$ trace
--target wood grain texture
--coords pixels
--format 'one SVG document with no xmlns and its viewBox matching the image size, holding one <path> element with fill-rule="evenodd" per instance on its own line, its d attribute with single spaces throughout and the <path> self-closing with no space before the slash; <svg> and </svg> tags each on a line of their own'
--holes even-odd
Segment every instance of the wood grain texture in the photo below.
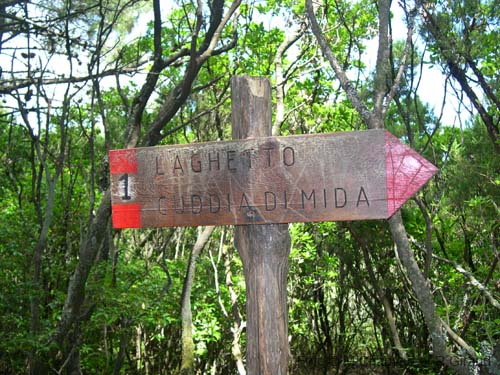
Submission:
<svg viewBox="0 0 500 375">
<path fill-rule="evenodd" d="M 387 218 L 384 131 L 372 130 L 366 132 L 325 134 L 282 137 L 268 137 L 234 141 L 136 149 L 137 173 L 125 173 L 126 169 L 114 167 L 122 172 L 111 174 L 113 205 L 139 204 L 141 208 L 141 227 L 245 224 L 374 219 Z"/>
<path fill-rule="evenodd" d="M 122 206 L 140 205 L 140 227 L 249 224 L 382 219 L 390 217 L 437 172 L 437 168 L 385 130 L 378 130 L 283 137 L 263 137 L 241 140 L 111 151 L 110 158 L 113 207 L 120 207 L 121 212 L 127 212 Z M 234 118 L 248 121 L 247 105 Z M 118 219 L 113 221 L 115 227 L 123 227 L 127 220 Z M 245 134 L 245 130 L 238 130 L 240 136 Z M 248 98 L 240 98 L 245 104 Z"/>
<path fill-rule="evenodd" d="M 287 279 L 289 264 L 288 260 L 291 242 L 287 224 L 265 224 L 263 225 L 240 225 L 235 227 L 234 240 L 243 264 L 246 284 L 247 310 L 246 342 L 247 375 L 287 375 L 289 353 L 288 338 Z M 232 100 L 232 116 L 233 138 L 266 136 L 271 134 L 271 93 L 269 80 L 242 76 L 235 76 L 231 80 Z M 246 191 L 258 175 L 252 172 L 257 169 L 243 168 L 235 183 L 241 184 Z M 267 184 L 267 180 L 260 179 L 258 184 Z"/>
</svg>

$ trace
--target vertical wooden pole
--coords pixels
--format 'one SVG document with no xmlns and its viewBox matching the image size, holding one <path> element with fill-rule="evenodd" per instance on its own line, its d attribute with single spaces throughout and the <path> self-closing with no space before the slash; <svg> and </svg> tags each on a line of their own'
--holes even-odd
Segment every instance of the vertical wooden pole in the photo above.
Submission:
<svg viewBox="0 0 500 375">
<path fill-rule="evenodd" d="M 247 314 L 246 341 L 247 375 L 286 375 L 289 355 L 288 338 L 287 281 L 289 265 L 288 259 L 291 242 L 287 224 L 265 224 L 263 225 L 241 225 L 235 227 L 235 244 L 243 263 L 246 284 Z M 268 79 L 240 76 L 234 76 L 231 81 L 232 99 L 232 129 L 233 139 L 241 139 L 267 136 L 271 135 L 272 122 L 271 111 L 271 87 Z"/>
</svg>

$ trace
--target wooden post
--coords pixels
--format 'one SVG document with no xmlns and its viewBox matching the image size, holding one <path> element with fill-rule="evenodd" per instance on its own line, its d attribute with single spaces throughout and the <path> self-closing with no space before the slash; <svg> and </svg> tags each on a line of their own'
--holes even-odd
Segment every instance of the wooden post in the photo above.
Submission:
<svg viewBox="0 0 500 375">
<path fill-rule="evenodd" d="M 287 224 L 263 224 L 259 225 L 240 225 L 235 227 L 234 241 L 243 263 L 246 284 L 247 312 L 246 342 L 247 375 L 286 375 L 289 355 L 288 337 L 287 280 L 289 265 L 288 260 L 291 242 Z M 239 76 L 234 76 L 231 81 L 232 101 L 232 129 L 233 139 L 239 139 L 270 136 L 272 127 L 271 106 L 271 87 L 268 79 Z"/>
</svg>

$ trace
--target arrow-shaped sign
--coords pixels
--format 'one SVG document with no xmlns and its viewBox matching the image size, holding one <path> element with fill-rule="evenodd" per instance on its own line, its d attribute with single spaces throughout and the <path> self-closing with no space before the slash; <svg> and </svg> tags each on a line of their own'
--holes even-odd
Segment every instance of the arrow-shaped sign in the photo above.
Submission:
<svg viewBox="0 0 500 375">
<path fill-rule="evenodd" d="M 110 151 L 110 160 L 113 227 L 118 228 L 275 223 L 380 219 L 390 217 L 437 172 L 437 168 L 384 129 L 366 131 L 264 138 Z"/>
</svg>

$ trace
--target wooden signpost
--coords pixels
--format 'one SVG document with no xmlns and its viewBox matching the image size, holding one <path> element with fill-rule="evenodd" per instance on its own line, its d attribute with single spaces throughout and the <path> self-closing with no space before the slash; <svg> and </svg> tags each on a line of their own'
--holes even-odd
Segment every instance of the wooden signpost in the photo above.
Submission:
<svg viewBox="0 0 500 375">
<path fill-rule="evenodd" d="M 364 131 L 282 137 L 267 137 L 241 140 L 110 151 L 112 190 L 113 224 L 114 228 L 213 225 L 225 225 L 381 219 L 391 217 L 438 169 L 385 130 L 368 130 Z"/>
<path fill-rule="evenodd" d="M 119 150 L 110 151 L 110 161 L 113 227 L 118 228 L 213 225 L 235 225 L 235 244 L 242 259 L 246 283 L 247 307 L 247 375 L 286 375 L 288 355 L 286 288 L 290 239 L 286 223 L 297 222 L 382 219 L 390 217 L 437 172 L 437 168 L 388 132 L 380 130 L 282 137 L 271 137 L 271 91 L 269 80 L 239 76 L 232 78 L 232 118 L 233 141 Z"/>
</svg>

